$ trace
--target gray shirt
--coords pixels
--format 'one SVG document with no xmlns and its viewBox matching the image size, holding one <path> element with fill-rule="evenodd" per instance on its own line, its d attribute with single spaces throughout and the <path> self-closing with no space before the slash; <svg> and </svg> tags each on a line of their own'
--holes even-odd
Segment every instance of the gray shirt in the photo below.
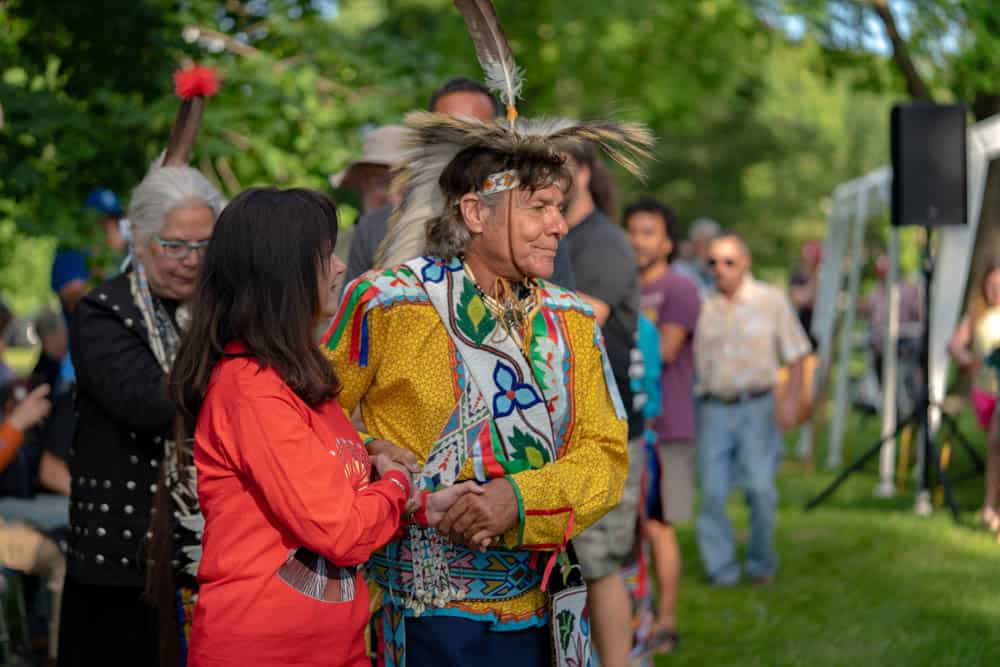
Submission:
<svg viewBox="0 0 1000 667">
<path fill-rule="evenodd" d="M 345 283 L 349 283 L 359 276 L 373 267 L 376 252 L 386 232 L 387 223 L 392 211 L 390 204 L 363 214 L 356 224 L 348 258 Z M 569 248 L 564 240 L 559 246 L 555 259 L 554 272 L 549 281 L 570 290 L 576 289 Z"/>
<path fill-rule="evenodd" d="M 596 210 L 570 231 L 564 242 L 569 248 L 577 287 L 580 292 L 606 303 L 610 308 L 610 315 L 602 329 L 609 358 L 618 388 L 629 416 L 629 438 L 637 437 L 643 430 L 642 414 L 634 410 L 629 375 L 631 351 L 635 345 L 640 299 L 638 268 L 632 247 L 622 228 L 612 223 L 603 212 Z"/>
</svg>

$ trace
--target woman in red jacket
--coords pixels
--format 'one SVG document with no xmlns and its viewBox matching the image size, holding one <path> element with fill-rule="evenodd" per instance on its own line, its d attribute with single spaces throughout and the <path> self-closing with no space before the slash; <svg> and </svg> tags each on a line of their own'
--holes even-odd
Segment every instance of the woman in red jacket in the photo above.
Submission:
<svg viewBox="0 0 1000 667">
<path fill-rule="evenodd" d="M 198 577 L 200 586 L 188 655 L 190 666 L 243 665 L 367 665 L 363 635 L 368 616 L 368 594 L 358 567 L 397 532 L 411 494 L 410 472 L 384 452 L 371 457 L 337 401 L 338 381 L 314 339 L 321 323 L 335 314 L 344 264 L 333 255 L 337 229 L 335 204 L 322 194 L 307 190 L 253 189 L 238 196 L 221 214 L 208 247 L 195 298 L 191 326 L 172 369 L 171 386 L 186 424 L 195 425 L 194 460 L 197 470 L 197 493 L 205 523 Z M 434 522 L 459 494 L 476 490 L 468 486 L 430 496 L 426 503 L 426 516 Z M 380 451 L 396 451 L 383 442 Z"/>
</svg>

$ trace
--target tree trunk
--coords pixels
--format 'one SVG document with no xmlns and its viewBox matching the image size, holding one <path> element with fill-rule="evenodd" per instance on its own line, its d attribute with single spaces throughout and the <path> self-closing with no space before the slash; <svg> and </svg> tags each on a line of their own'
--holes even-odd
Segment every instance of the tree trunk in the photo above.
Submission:
<svg viewBox="0 0 1000 667">
<path fill-rule="evenodd" d="M 904 78 L 908 94 L 914 99 L 931 101 L 933 98 L 929 89 L 912 61 L 905 41 L 899 33 L 894 17 L 889 6 L 889 0 L 871 0 L 869 4 L 879 17 L 885 28 L 893 47 L 893 58 Z"/>
</svg>

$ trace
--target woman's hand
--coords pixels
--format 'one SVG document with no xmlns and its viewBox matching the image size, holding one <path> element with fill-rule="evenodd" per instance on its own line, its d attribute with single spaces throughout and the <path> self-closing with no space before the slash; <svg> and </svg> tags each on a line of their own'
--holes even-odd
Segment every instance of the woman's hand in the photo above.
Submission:
<svg viewBox="0 0 1000 667">
<path fill-rule="evenodd" d="M 397 471 L 403 475 L 412 482 L 412 475 L 409 470 L 402 465 L 393 460 L 387 454 L 376 454 L 372 459 L 372 467 L 379 479 L 384 478 L 385 475 L 391 471 Z"/>
<path fill-rule="evenodd" d="M 397 472 L 404 476 L 408 482 L 409 496 L 406 503 L 404 511 L 406 514 L 410 514 L 419 508 L 421 491 L 417 486 L 412 474 L 403 466 L 389 458 L 388 454 L 377 454 L 372 459 L 372 466 L 379 479 L 384 479 L 387 474 L 391 472 Z M 398 479 L 392 479 L 393 483 L 402 486 Z"/>
<path fill-rule="evenodd" d="M 370 456 L 375 457 L 381 455 L 385 456 L 394 462 L 404 467 L 409 475 L 420 472 L 420 468 L 415 455 L 412 451 L 401 448 L 390 442 L 382 439 L 376 439 L 365 444 Z"/>
<path fill-rule="evenodd" d="M 426 506 L 426 513 L 428 524 L 432 527 L 436 527 L 446 513 L 458 499 L 469 493 L 480 495 L 484 493 L 483 487 L 474 481 L 466 481 L 446 488 L 428 495 Z"/>
</svg>

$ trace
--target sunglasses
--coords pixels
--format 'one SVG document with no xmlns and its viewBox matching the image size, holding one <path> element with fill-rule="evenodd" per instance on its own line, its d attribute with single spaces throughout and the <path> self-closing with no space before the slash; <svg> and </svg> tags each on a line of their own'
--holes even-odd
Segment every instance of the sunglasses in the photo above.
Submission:
<svg viewBox="0 0 1000 667">
<path fill-rule="evenodd" d="M 708 265 L 711 267 L 715 267 L 720 264 L 724 265 L 727 267 L 734 267 L 736 264 L 736 260 L 732 258 L 716 259 L 718 258 L 710 258 L 708 261 Z"/>
</svg>

